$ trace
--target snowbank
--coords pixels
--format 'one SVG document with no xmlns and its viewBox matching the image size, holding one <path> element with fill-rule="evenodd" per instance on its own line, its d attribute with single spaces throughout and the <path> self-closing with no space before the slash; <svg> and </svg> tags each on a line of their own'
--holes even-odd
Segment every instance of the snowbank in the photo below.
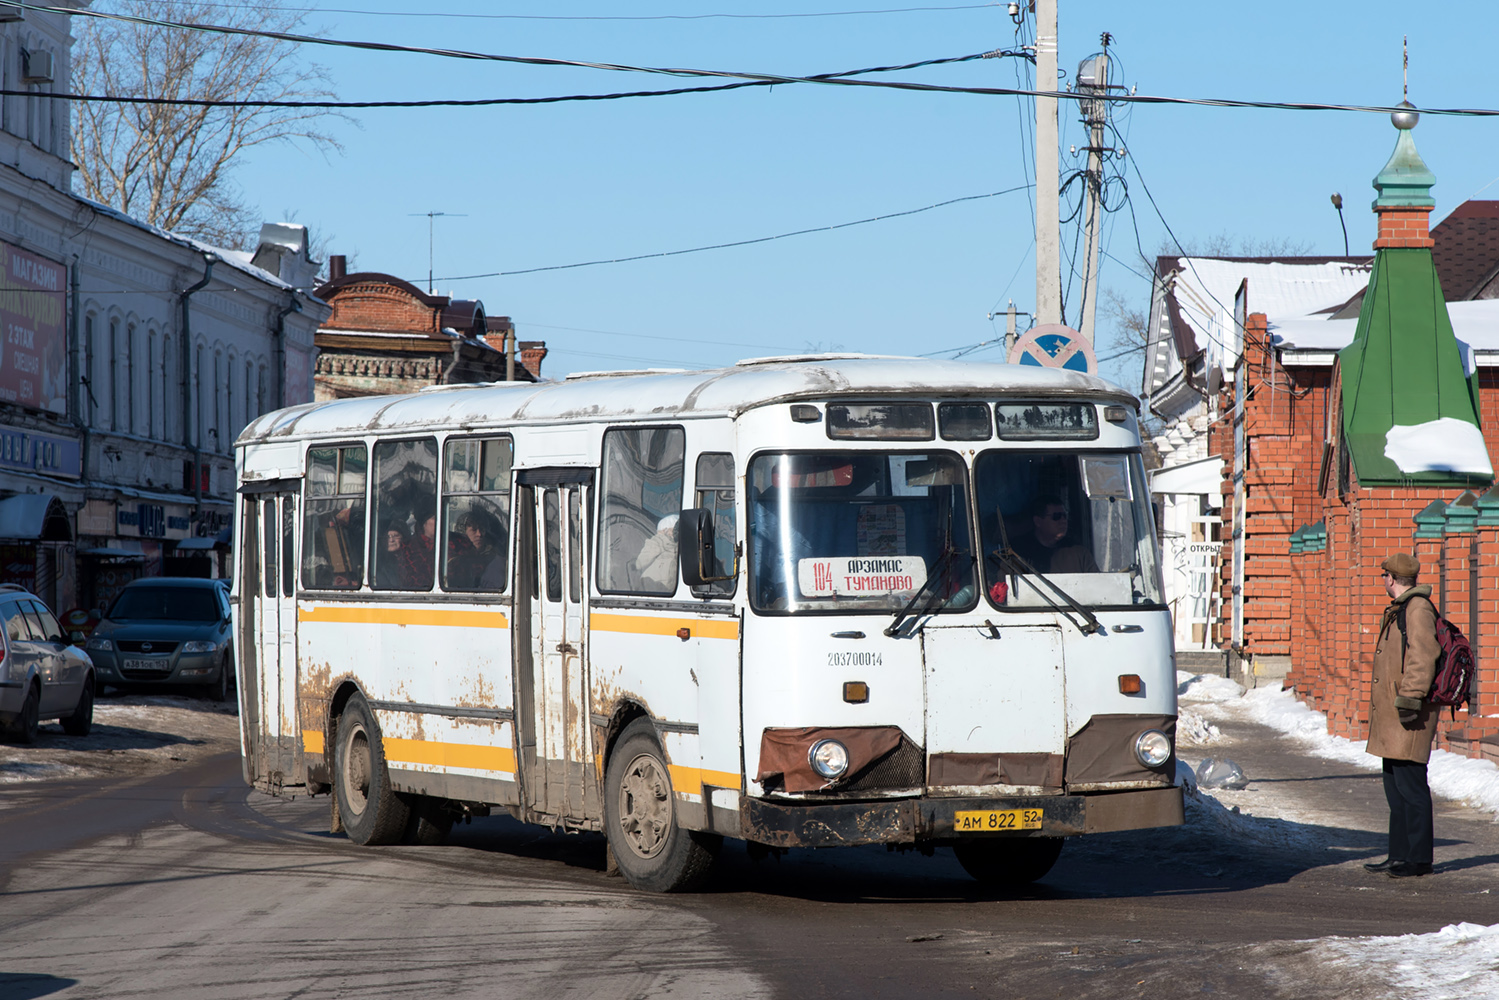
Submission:
<svg viewBox="0 0 1499 1000">
<path fill-rule="evenodd" d="M 1215 711 L 1231 712 L 1286 734 L 1314 755 L 1374 771 L 1381 770 L 1380 759 L 1365 752 L 1366 743 L 1328 734 L 1326 716 L 1297 701 L 1293 692 L 1260 687 L 1247 692 L 1228 679 L 1178 671 L 1178 692 L 1180 701 L 1197 705 L 1205 715 Z M 1492 762 L 1464 757 L 1439 749 L 1432 752 L 1427 772 L 1433 793 L 1499 815 L 1499 767 Z"/>
<path fill-rule="evenodd" d="M 1350 982 L 1365 986 L 1380 980 L 1389 987 L 1387 995 L 1409 1000 L 1451 1000 L 1499 996 L 1499 927 L 1459 922 L 1432 933 L 1358 938 L 1330 937 L 1314 941 L 1308 955 L 1314 961 L 1319 975 L 1346 973 Z"/>
</svg>

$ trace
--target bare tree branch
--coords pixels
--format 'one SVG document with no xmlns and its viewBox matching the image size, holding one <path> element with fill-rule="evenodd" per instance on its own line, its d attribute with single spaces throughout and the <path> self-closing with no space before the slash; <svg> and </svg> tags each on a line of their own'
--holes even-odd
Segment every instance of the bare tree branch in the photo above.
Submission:
<svg viewBox="0 0 1499 1000">
<path fill-rule="evenodd" d="M 81 102 L 75 105 L 71 152 L 84 195 L 154 225 L 228 247 L 249 248 L 257 231 L 257 209 L 245 203 L 231 179 L 235 159 L 247 150 L 269 143 L 302 141 L 323 152 L 343 148 L 327 128 L 327 119 L 348 117 L 322 109 L 194 107 L 153 104 L 128 105 Z M 83 19 L 74 50 L 73 87 L 76 92 L 153 98 L 312 100 L 334 98 L 325 69 L 299 62 L 294 44 L 259 37 L 211 34 L 98 19 Z M 120 0 L 113 9 L 134 16 L 288 32 L 301 26 L 306 14 L 262 2 L 237 6 L 161 0 Z"/>
</svg>

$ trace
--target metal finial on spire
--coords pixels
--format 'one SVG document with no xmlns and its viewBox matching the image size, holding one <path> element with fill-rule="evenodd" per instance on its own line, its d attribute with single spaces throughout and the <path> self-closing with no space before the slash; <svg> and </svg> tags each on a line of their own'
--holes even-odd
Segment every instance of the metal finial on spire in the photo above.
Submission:
<svg viewBox="0 0 1499 1000">
<path fill-rule="evenodd" d="M 1408 69 L 1409 65 L 1408 46 L 1408 36 L 1403 36 L 1402 43 L 1403 69 L 1403 100 L 1408 102 Z"/>
</svg>

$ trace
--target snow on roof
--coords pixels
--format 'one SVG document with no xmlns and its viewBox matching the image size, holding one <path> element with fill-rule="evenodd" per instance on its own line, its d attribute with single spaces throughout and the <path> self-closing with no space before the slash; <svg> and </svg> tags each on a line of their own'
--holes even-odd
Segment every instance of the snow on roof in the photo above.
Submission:
<svg viewBox="0 0 1499 1000">
<path fill-rule="evenodd" d="M 1445 417 L 1415 425 L 1395 425 L 1387 432 L 1384 453 L 1403 473 L 1436 472 L 1453 472 L 1492 476 L 1493 470 L 1482 433 L 1475 425 L 1457 419 Z"/>
<path fill-rule="evenodd" d="M 1270 320 L 1269 330 L 1278 345 L 1288 349 L 1324 351 L 1337 351 L 1351 343 L 1357 328 L 1357 318 L 1331 319 L 1324 315 L 1302 315 Z M 1447 302 L 1447 310 L 1456 338 L 1478 352 L 1499 352 L 1499 299 Z"/>
<path fill-rule="evenodd" d="M 1372 264 L 1337 259 L 1305 263 L 1221 258 L 1184 257 L 1176 260 L 1175 298 L 1181 317 L 1195 332 L 1198 345 L 1227 370 L 1236 362 L 1240 347 L 1233 317 L 1234 301 L 1241 284 L 1247 280 L 1247 308 L 1249 313 L 1264 313 L 1271 319 L 1304 316 L 1340 305 L 1367 285 Z"/>
<path fill-rule="evenodd" d="M 454 388 L 450 391 L 351 398 L 297 406 L 263 415 L 246 427 L 238 439 L 241 444 L 274 437 L 360 434 L 389 427 L 493 425 L 522 420 L 566 422 L 637 417 L 644 418 L 739 413 L 759 405 L 795 399 L 861 396 L 867 398 L 914 391 L 931 396 L 968 396 L 1015 392 L 1046 396 L 1083 394 L 1137 406 L 1135 396 L 1101 378 L 1057 369 L 994 363 L 899 359 L 842 359 L 810 363 L 768 363 L 704 371 L 632 374 L 544 383 L 492 383 Z"/>
<path fill-rule="evenodd" d="M 75 198 L 98 213 L 144 231 L 151 233 L 168 242 L 189 248 L 200 254 L 211 254 L 232 267 L 273 286 L 288 290 L 296 290 L 294 286 L 284 281 L 278 276 L 251 263 L 254 254 L 214 246 L 194 238 L 167 230 L 135 218 L 111 207 L 75 194 Z M 309 295 L 312 289 L 300 289 Z"/>
</svg>

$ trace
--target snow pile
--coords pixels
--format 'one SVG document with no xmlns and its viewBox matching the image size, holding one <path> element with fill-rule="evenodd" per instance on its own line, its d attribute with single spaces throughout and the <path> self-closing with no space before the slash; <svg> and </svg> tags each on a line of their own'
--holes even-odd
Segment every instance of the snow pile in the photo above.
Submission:
<svg viewBox="0 0 1499 1000">
<path fill-rule="evenodd" d="M 1381 770 L 1380 759 L 1366 753 L 1366 743 L 1328 734 L 1326 716 L 1297 701 L 1293 691 L 1259 688 L 1246 692 L 1229 679 L 1178 672 L 1179 700 L 1198 703 L 1205 713 L 1220 712 L 1235 714 L 1276 730 L 1300 742 L 1309 753 L 1372 771 Z M 1438 749 L 1432 751 L 1427 776 L 1432 792 L 1444 798 L 1464 802 L 1470 806 L 1499 814 L 1499 767 L 1490 761 L 1473 759 Z"/>
<path fill-rule="evenodd" d="M 1405 1000 L 1450 1000 L 1499 996 L 1499 927 L 1459 922 L 1432 933 L 1356 938 L 1327 938 L 1314 941 L 1308 955 L 1313 961 L 1320 978 L 1345 976 L 1349 988 L 1384 983 L 1381 995 L 1397 996 Z"/>
<path fill-rule="evenodd" d="M 1221 730 L 1196 712 L 1179 708 L 1176 731 L 1177 745 L 1197 746 L 1212 743 L 1221 739 Z"/>
<path fill-rule="evenodd" d="M 1290 849 L 1308 849 L 1318 847 L 1318 835 L 1313 827 L 1276 818 L 1264 818 L 1242 813 L 1237 805 L 1227 808 L 1214 796 L 1198 789 L 1194 780 L 1185 780 L 1182 772 L 1191 773 L 1191 768 L 1178 761 L 1179 782 L 1183 787 L 1185 826 L 1197 835 L 1204 834 L 1210 837 L 1218 837 L 1241 848 L 1246 844 L 1253 844 L 1284 852 Z"/>
<path fill-rule="evenodd" d="M 83 769 L 57 763 L 14 761 L 0 762 L 0 784 L 66 778 L 81 774 Z"/>
</svg>

